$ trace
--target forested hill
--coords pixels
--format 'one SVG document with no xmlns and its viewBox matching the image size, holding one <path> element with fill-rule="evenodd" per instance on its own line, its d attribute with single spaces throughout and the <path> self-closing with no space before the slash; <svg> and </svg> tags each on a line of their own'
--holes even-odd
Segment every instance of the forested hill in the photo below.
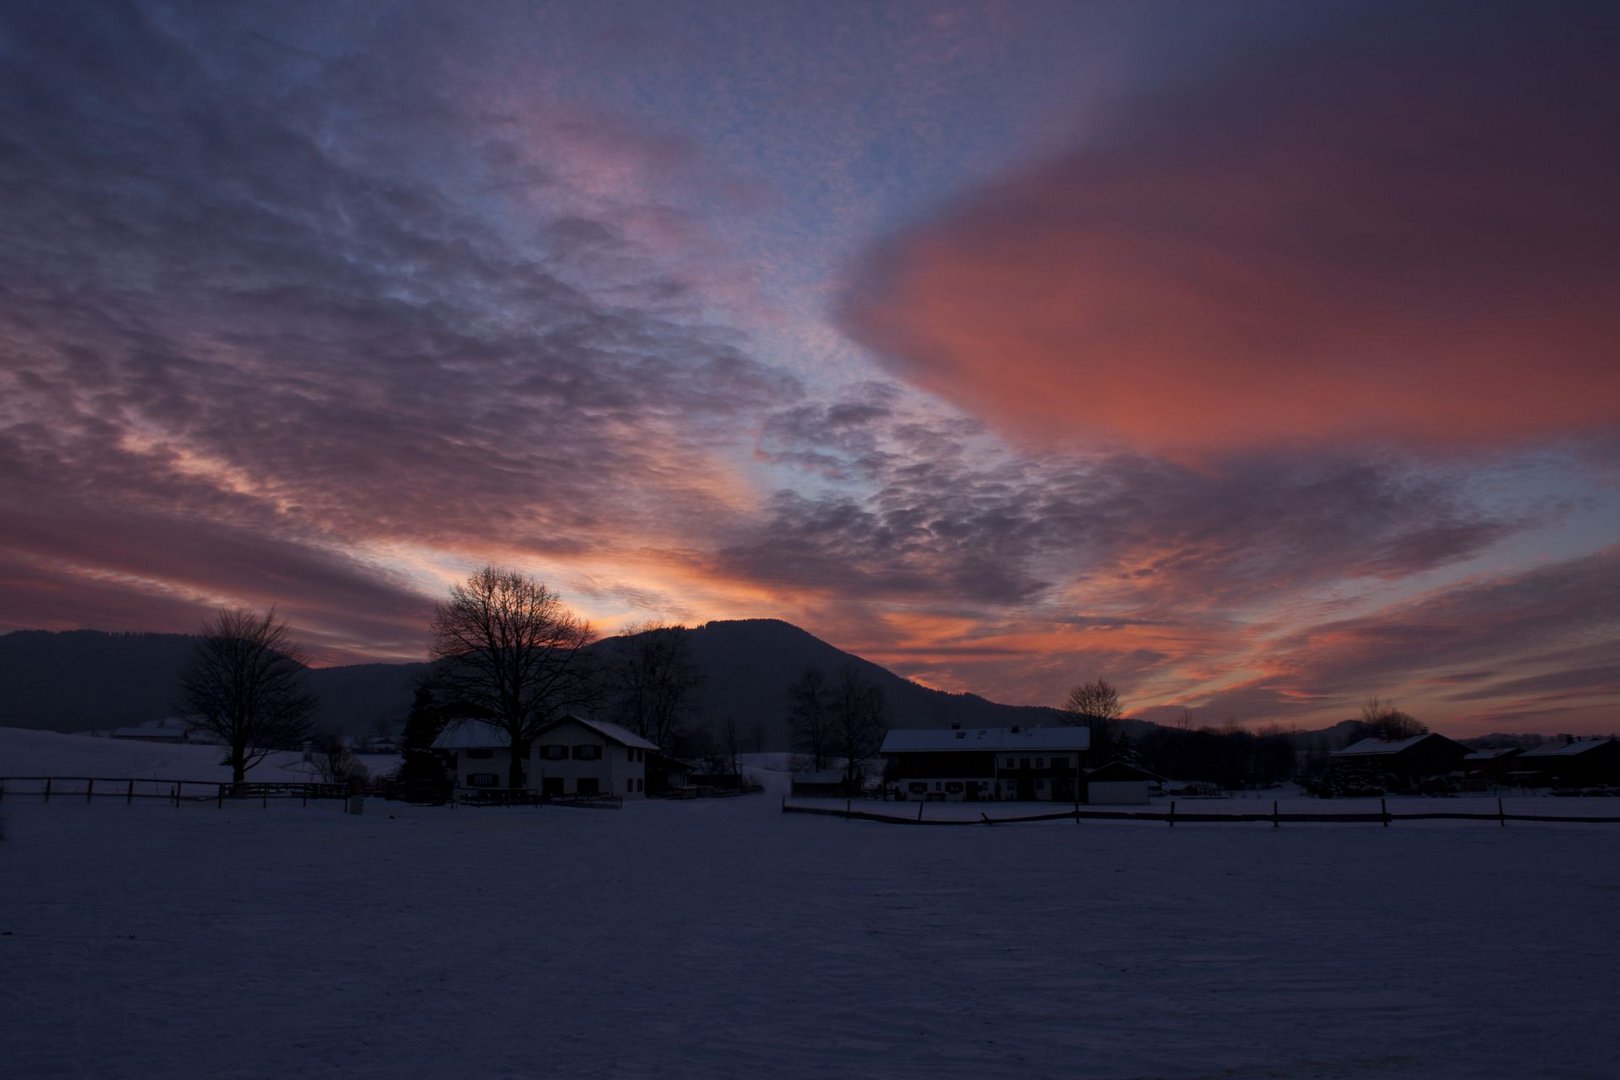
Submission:
<svg viewBox="0 0 1620 1080">
<path fill-rule="evenodd" d="M 191 635 L 152 633 L 113 633 L 90 630 L 57 632 L 24 630 L 0 635 L 0 726 L 49 729 L 68 732 L 134 726 L 175 714 L 180 674 L 196 641 Z M 321 727 L 367 735 L 383 726 L 396 731 L 409 708 L 414 680 L 426 669 L 426 664 L 368 664 L 310 670 L 310 688 L 319 701 L 316 721 Z"/>
<path fill-rule="evenodd" d="M 1056 723 L 1059 715 L 1052 709 L 1000 705 L 973 695 L 951 694 L 923 687 L 833 646 L 788 623 L 775 620 L 711 622 L 689 631 L 690 654 L 704 681 L 690 721 L 701 726 L 734 716 L 745 734 L 760 726 L 768 748 L 787 748 L 788 686 L 807 669 L 818 668 L 834 679 L 847 663 L 884 690 L 892 727 L 1001 726 Z M 0 636 L 0 725 L 73 731 L 136 725 L 174 713 L 179 676 L 195 639 L 183 634 L 78 632 L 17 631 Z M 311 670 L 309 685 L 320 701 L 317 723 L 357 735 L 400 726 L 408 709 L 414 682 L 426 669 L 426 664 L 363 664 Z M 604 661 L 621 639 L 607 639 L 594 647 Z"/>
</svg>

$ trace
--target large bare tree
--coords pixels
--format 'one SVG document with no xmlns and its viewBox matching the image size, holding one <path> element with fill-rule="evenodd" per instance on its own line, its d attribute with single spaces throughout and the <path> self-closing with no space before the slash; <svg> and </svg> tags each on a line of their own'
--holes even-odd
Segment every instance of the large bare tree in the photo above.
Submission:
<svg viewBox="0 0 1620 1080">
<path fill-rule="evenodd" d="M 1106 763 L 1113 758 L 1122 741 L 1119 720 L 1123 712 L 1117 688 L 1100 677 L 1093 681 L 1077 685 L 1071 689 L 1062 708 L 1068 724 L 1088 727 L 1090 732 L 1089 759 L 1097 763 Z"/>
<path fill-rule="evenodd" d="M 617 646 L 609 669 L 610 691 L 616 700 L 620 721 L 630 730 L 669 752 L 696 690 L 702 686 L 703 678 L 691 656 L 687 629 L 683 626 L 652 623 L 628 627 L 617 642 L 604 644 Z"/>
<path fill-rule="evenodd" d="M 832 745 L 845 761 L 845 787 L 850 794 L 858 794 L 863 784 L 865 761 L 878 752 L 887 729 L 887 713 L 886 700 L 880 687 L 862 678 L 851 664 L 845 664 L 831 692 L 830 710 Z"/>
<path fill-rule="evenodd" d="M 262 614 L 241 610 L 220 610 L 202 624 L 201 637 L 181 675 L 181 711 L 191 723 L 219 738 L 229 748 L 225 763 L 231 767 L 233 782 L 242 782 L 248 770 L 274 749 L 294 747 L 308 735 L 316 699 L 305 691 L 306 653 L 290 639 L 287 626 L 272 609 Z"/>
<path fill-rule="evenodd" d="M 451 588 L 449 601 L 439 605 L 433 623 L 433 657 L 438 663 L 439 684 L 453 710 L 488 721 L 506 733 L 510 755 L 508 786 L 514 790 L 525 786 L 524 765 L 535 737 L 545 726 L 571 708 L 589 706 L 593 697 L 593 678 L 585 648 L 594 638 L 589 624 L 564 605 L 555 591 L 520 572 L 487 566 Z"/>
<path fill-rule="evenodd" d="M 833 751 L 832 710 L 832 691 L 823 672 L 818 669 L 810 668 L 805 670 L 789 688 L 789 719 L 795 751 L 806 758 L 811 769 L 816 771 L 827 770 Z"/>
</svg>

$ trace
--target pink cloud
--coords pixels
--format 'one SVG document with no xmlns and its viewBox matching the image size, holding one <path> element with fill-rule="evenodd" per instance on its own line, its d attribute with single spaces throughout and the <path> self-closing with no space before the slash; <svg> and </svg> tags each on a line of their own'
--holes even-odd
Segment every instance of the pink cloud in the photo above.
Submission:
<svg viewBox="0 0 1620 1080">
<path fill-rule="evenodd" d="M 1281 443 L 1382 440 L 1441 447 L 1489 445 L 1620 425 L 1620 372 L 1612 348 L 1620 329 L 1620 223 L 1609 194 L 1620 185 L 1620 161 L 1604 120 L 1620 111 L 1620 89 L 1576 31 L 1503 12 L 1470 20 L 1427 19 L 1414 9 L 1408 17 L 1377 19 L 1229 74 L 1194 81 L 1116 117 L 1076 149 L 1003 178 L 872 253 L 844 314 L 847 328 L 908 380 L 1014 432 L 1123 443 L 1177 457 Z"/>
</svg>

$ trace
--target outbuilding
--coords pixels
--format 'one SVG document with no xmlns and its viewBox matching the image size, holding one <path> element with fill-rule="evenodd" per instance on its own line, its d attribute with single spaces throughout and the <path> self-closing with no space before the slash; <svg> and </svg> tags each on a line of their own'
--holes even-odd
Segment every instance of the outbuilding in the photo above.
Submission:
<svg viewBox="0 0 1620 1080">
<path fill-rule="evenodd" d="M 879 752 L 886 758 L 885 789 L 889 797 L 904 800 L 971 801 L 992 800 L 1074 800 L 1081 780 L 1085 754 L 1089 748 L 1089 730 L 1082 726 L 1031 727 L 1002 728 L 891 729 L 886 736 Z"/>
</svg>

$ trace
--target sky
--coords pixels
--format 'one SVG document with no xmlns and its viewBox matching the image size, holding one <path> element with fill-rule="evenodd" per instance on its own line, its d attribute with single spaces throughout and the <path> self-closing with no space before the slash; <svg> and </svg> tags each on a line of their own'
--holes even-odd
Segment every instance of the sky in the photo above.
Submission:
<svg viewBox="0 0 1620 1080">
<path fill-rule="evenodd" d="M 644 622 L 780 617 L 926 685 L 1017 703 L 1059 704 L 1072 684 L 1106 677 L 1132 714 L 1167 722 L 1329 725 L 1377 694 L 1446 733 L 1620 731 L 1620 79 L 1620 9 L 1601 3 L 986 2 L 980 3 L 22 3 L 0 12 L 0 628 L 192 631 L 218 606 L 275 607 L 323 664 L 423 658 L 434 604 L 479 565 L 513 566 L 543 580 L 604 634 Z"/>
</svg>

